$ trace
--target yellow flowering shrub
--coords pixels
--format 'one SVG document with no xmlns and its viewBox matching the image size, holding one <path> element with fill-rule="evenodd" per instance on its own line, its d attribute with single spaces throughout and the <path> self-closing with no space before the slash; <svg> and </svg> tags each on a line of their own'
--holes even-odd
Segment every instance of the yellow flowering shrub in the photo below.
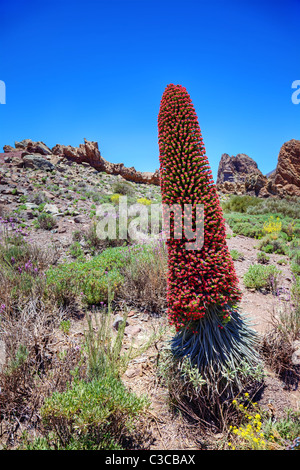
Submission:
<svg viewBox="0 0 300 470">
<path fill-rule="evenodd" d="M 121 194 L 115 193 L 117 194 L 113 194 L 110 198 L 112 203 L 118 203 L 119 201 L 119 197 L 120 199 Z"/>
<path fill-rule="evenodd" d="M 278 216 L 275 220 L 273 216 L 270 216 L 268 221 L 264 223 L 263 228 L 264 231 L 268 234 L 270 234 L 277 238 L 278 235 L 282 228 L 282 222 L 281 222 L 279 217 Z"/>
<path fill-rule="evenodd" d="M 144 197 L 140 198 L 137 201 L 137 203 L 145 205 L 151 205 L 151 200 L 148 199 Z"/>
<path fill-rule="evenodd" d="M 262 429 L 262 416 L 257 408 L 256 403 L 252 403 L 251 410 L 246 406 L 236 400 L 233 400 L 233 405 L 235 405 L 239 411 L 244 414 L 243 424 L 238 427 L 236 426 L 230 426 L 229 428 L 231 439 L 227 444 L 229 449 L 236 450 L 236 449 L 249 450 L 271 450 L 275 448 L 274 436 L 265 434 Z M 245 396 L 246 400 L 249 396 L 246 392 Z"/>
</svg>

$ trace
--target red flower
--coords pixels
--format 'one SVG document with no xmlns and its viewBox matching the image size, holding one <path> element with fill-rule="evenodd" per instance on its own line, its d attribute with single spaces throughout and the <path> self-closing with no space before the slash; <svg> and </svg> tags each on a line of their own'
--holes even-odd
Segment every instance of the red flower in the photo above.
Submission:
<svg viewBox="0 0 300 470">
<path fill-rule="evenodd" d="M 167 241 L 169 264 L 168 287 L 168 311 L 170 321 L 178 330 L 191 320 L 202 319 L 208 307 L 214 304 L 223 305 L 233 305 L 240 299 L 240 293 L 234 267 L 226 242 L 225 224 L 216 189 L 207 157 L 196 114 L 189 95 L 184 87 L 172 84 L 167 86 L 162 97 L 158 119 L 161 182 L 162 200 L 164 204 L 180 204 L 183 212 L 185 204 L 204 204 L 204 244 L 201 250 L 195 251 L 187 251 L 185 247 L 187 240 L 183 235 L 182 239 L 175 239 L 174 226 L 174 220 L 170 220 L 170 237 Z M 191 223 L 195 224 L 195 214 L 193 210 Z"/>
</svg>

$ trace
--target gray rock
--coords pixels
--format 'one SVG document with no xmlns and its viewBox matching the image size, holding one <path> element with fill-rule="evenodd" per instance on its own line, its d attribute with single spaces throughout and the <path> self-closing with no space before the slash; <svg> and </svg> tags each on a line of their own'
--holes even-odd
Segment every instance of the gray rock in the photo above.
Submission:
<svg viewBox="0 0 300 470">
<path fill-rule="evenodd" d="M 84 216 L 80 215 L 78 215 L 74 217 L 74 222 L 77 223 L 84 223 Z"/>
<path fill-rule="evenodd" d="M 54 204 L 45 204 L 43 211 L 44 212 L 49 213 L 47 214 L 57 215 L 59 214 L 59 210 L 57 206 Z"/>
<path fill-rule="evenodd" d="M 32 210 L 33 209 L 38 209 L 38 205 L 33 203 L 25 203 L 26 209 Z"/>
<path fill-rule="evenodd" d="M 36 142 L 34 145 L 35 149 L 37 152 L 42 154 L 43 155 L 51 155 L 52 153 L 50 149 L 42 142 Z"/>
<path fill-rule="evenodd" d="M 15 148 L 18 149 L 27 149 L 25 148 L 29 145 L 28 144 L 32 143 L 31 139 L 24 139 L 24 140 L 19 142 L 15 142 Z"/>
<path fill-rule="evenodd" d="M 118 330 L 121 323 L 124 322 L 124 318 L 121 316 L 119 315 L 118 314 L 114 320 L 113 324 L 113 328 L 116 330 Z M 126 320 L 126 325 L 127 327 L 128 323 Z"/>
<path fill-rule="evenodd" d="M 41 155 L 36 154 L 34 155 L 26 155 L 23 157 L 24 167 L 27 168 L 37 169 L 46 171 L 50 171 L 54 169 L 54 165 L 49 161 L 41 156 Z"/>
</svg>

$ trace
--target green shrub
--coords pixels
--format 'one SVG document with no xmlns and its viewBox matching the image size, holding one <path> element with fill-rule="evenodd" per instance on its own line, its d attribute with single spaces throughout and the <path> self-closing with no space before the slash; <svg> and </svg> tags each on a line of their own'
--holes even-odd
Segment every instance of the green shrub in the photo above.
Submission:
<svg viewBox="0 0 300 470">
<path fill-rule="evenodd" d="M 277 263 L 277 264 L 282 265 L 287 265 L 288 263 L 286 259 L 282 258 L 278 260 Z"/>
<path fill-rule="evenodd" d="M 264 252 L 258 252 L 257 255 L 257 262 L 261 264 L 267 264 L 269 262 L 270 258 L 271 257 L 267 256 Z"/>
<path fill-rule="evenodd" d="M 261 204 L 251 207 L 250 205 L 247 209 L 247 213 L 255 215 L 264 214 L 272 214 L 278 216 L 288 217 L 294 220 L 299 219 L 300 213 L 300 198 L 294 197 L 288 197 L 283 199 L 275 198 L 270 198 L 261 200 Z"/>
<path fill-rule="evenodd" d="M 283 238 L 279 237 L 275 239 L 272 236 L 268 235 L 264 237 L 263 237 L 258 244 L 258 249 L 265 252 L 266 253 L 271 253 L 282 254 L 284 255 L 288 253 L 288 247 L 286 242 Z"/>
<path fill-rule="evenodd" d="M 260 239 L 263 235 L 263 228 L 264 216 L 256 217 L 252 217 L 247 214 L 234 212 L 234 213 L 225 214 L 226 221 L 236 236 L 237 235 L 241 235 L 246 236 L 251 238 L 255 238 Z"/>
<path fill-rule="evenodd" d="M 84 254 L 81 246 L 79 242 L 78 241 L 74 241 L 70 246 L 69 250 L 72 257 L 79 259 L 79 258 L 82 259 L 84 258 Z"/>
<path fill-rule="evenodd" d="M 244 196 L 234 195 L 230 197 L 230 199 L 222 204 L 222 208 L 224 212 L 238 212 L 243 213 L 247 212 L 247 211 L 249 207 L 253 208 L 253 210 L 262 203 L 262 200 L 256 197 L 246 195 Z"/>
<path fill-rule="evenodd" d="M 52 230 L 57 224 L 55 217 L 54 217 L 50 214 L 44 213 L 42 213 L 38 215 L 37 221 L 39 228 L 46 230 Z"/>
<path fill-rule="evenodd" d="M 134 189 L 133 185 L 125 181 L 118 181 L 112 185 L 112 188 L 113 192 L 118 194 L 132 196 L 134 193 Z"/>
<path fill-rule="evenodd" d="M 145 399 L 138 398 L 132 393 L 128 391 L 120 380 L 114 377 L 104 375 L 100 378 L 88 382 L 75 380 L 68 390 L 62 393 L 55 392 L 51 397 L 46 399 L 41 410 L 41 414 L 45 427 L 55 431 L 53 447 L 68 449 L 96 450 L 111 449 L 120 449 L 117 439 L 124 431 L 127 426 L 131 424 L 132 418 L 138 416 L 145 404 Z"/>
<path fill-rule="evenodd" d="M 235 249 L 234 249 L 230 251 L 231 256 L 234 261 L 242 260 L 244 259 L 244 255 L 237 250 Z"/>
<path fill-rule="evenodd" d="M 55 267 L 51 267 L 47 272 L 47 281 L 49 290 L 53 293 L 59 304 L 66 305 L 75 297 L 81 297 L 88 305 L 98 305 L 102 302 L 107 303 L 110 294 L 116 297 L 127 298 L 129 303 L 134 302 L 140 305 L 161 312 L 165 305 L 166 273 L 166 255 L 164 249 L 150 245 L 137 245 L 133 247 L 118 247 L 108 248 L 88 261 L 78 261 L 71 263 L 65 263 Z"/>
<path fill-rule="evenodd" d="M 262 234 L 262 228 L 259 226 L 252 224 L 249 222 L 240 222 L 232 225 L 231 226 L 232 229 L 236 234 L 251 238 L 259 238 Z"/>
<path fill-rule="evenodd" d="M 244 276 L 244 283 L 245 287 L 250 288 L 258 289 L 265 288 L 269 289 L 275 292 L 277 288 L 277 284 L 278 276 L 282 272 L 272 265 L 266 266 L 259 264 L 252 264 L 247 271 Z"/>
<path fill-rule="evenodd" d="M 105 250 L 99 255 L 86 262 L 80 261 L 62 264 L 57 267 L 51 267 L 47 273 L 47 280 L 49 287 L 54 292 L 57 299 L 61 304 L 68 303 L 70 296 L 82 296 L 86 303 L 93 305 L 108 301 L 108 291 L 116 293 L 123 280 L 123 276 L 120 273 L 120 269 L 125 263 L 124 252 L 124 248 L 110 248 Z"/>
<path fill-rule="evenodd" d="M 126 318 L 119 328 L 116 337 L 112 332 L 112 314 L 109 306 L 108 311 L 102 310 L 88 319 L 88 327 L 85 338 L 85 356 L 87 360 L 86 374 L 85 378 L 79 378 L 75 369 L 73 373 L 73 380 L 64 391 L 60 392 L 55 391 L 51 396 L 46 398 L 40 412 L 43 424 L 42 432 L 43 437 L 26 446 L 30 449 L 93 450 L 101 450 L 122 449 L 122 438 L 134 433 L 135 421 L 149 404 L 148 399 L 144 396 L 139 397 L 126 388 L 120 378 L 126 369 L 130 358 L 130 354 L 122 352 L 122 347 Z"/>
</svg>

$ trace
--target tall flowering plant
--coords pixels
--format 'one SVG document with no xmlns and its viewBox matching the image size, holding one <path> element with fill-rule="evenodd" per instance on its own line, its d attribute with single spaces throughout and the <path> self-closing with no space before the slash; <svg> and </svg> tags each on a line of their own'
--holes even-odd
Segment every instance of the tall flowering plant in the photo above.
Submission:
<svg viewBox="0 0 300 470">
<path fill-rule="evenodd" d="M 161 188 L 163 205 L 180 205 L 183 214 L 185 205 L 192 206 L 192 227 L 196 227 L 195 210 L 198 205 L 202 205 L 204 212 L 204 238 L 202 248 L 193 250 L 186 250 L 187 239 L 184 232 L 182 238 L 175 236 L 174 213 L 171 214 L 171 228 L 170 235 L 166 242 L 168 249 L 168 288 L 167 295 L 169 320 L 178 333 L 173 342 L 173 350 L 179 356 L 189 355 L 193 362 L 197 362 L 199 366 L 212 360 L 217 356 L 226 362 L 231 354 L 234 338 L 243 331 L 238 348 L 243 344 L 250 350 L 253 345 L 255 335 L 249 332 L 238 312 L 237 305 L 241 297 L 233 262 L 226 243 L 225 223 L 206 153 L 197 116 L 188 92 L 183 86 L 171 84 L 166 87 L 162 97 L 158 118 Z M 211 341 L 206 340 L 209 329 Z M 219 351 L 215 350 L 218 343 Z"/>
</svg>

